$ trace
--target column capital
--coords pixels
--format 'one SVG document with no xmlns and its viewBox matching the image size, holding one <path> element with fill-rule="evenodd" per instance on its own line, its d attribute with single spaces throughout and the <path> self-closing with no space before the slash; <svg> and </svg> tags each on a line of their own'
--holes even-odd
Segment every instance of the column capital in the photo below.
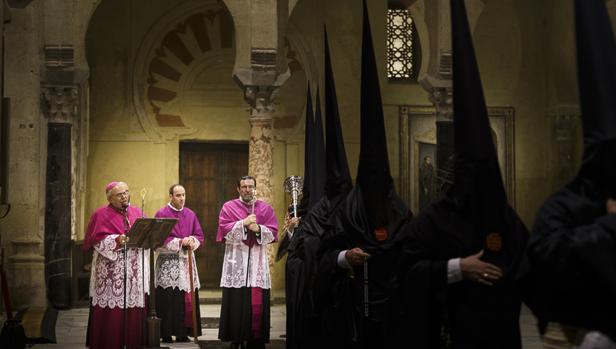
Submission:
<svg viewBox="0 0 616 349">
<path fill-rule="evenodd" d="M 421 80 L 421 84 L 429 94 L 428 100 L 435 106 L 437 122 L 446 120 L 450 121 L 453 120 L 453 89 L 451 80 L 436 80 L 432 81 L 429 79 Z"/>
<path fill-rule="evenodd" d="M 261 115 L 261 114 L 265 115 L 273 113 L 274 107 L 274 103 L 278 96 L 280 86 L 266 85 L 249 85 L 244 87 L 244 99 L 250 106 L 253 111 L 251 111 L 251 115 L 257 114 Z"/>
<path fill-rule="evenodd" d="M 41 89 L 41 101 L 43 114 L 47 118 L 49 122 L 57 122 L 72 123 L 78 115 L 79 99 L 79 87 L 76 85 L 44 85 Z"/>
</svg>

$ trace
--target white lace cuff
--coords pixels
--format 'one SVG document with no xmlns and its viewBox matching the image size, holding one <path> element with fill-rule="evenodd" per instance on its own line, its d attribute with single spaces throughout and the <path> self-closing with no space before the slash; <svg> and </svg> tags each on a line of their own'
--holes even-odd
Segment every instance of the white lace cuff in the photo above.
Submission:
<svg viewBox="0 0 616 349">
<path fill-rule="evenodd" d="M 190 236 L 191 240 L 192 239 L 195 246 L 193 250 L 193 251 L 199 248 L 200 246 L 200 241 L 194 236 Z"/>
<path fill-rule="evenodd" d="M 102 256 L 110 260 L 114 261 L 118 259 L 118 251 L 116 250 L 117 246 L 116 239 L 120 234 L 111 234 L 106 237 L 94 245 L 94 249 Z"/>
<path fill-rule="evenodd" d="M 262 225 L 260 225 L 260 229 L 261 231 L 260 236 L 257 240 L 258 244 L 263 245 L 269 244 L 274 241 L 274 236 L 272 232 L 266 226 Z"/>
<path fill-rule="evenodd" d="M 181 248 L 181 238 L 173 238 L 167 243 L 165 247 L 168 251 L 173 252 L 179 252 Z"/>
<path fill-rule="evenodd" d="M 236 222 L 231 230 L 225 236 L 226 241 L 231 242 L 240 242 L 247 239 L 247 233 L 244 228 L 243 221 L 241 220 Z"/>
</svg>

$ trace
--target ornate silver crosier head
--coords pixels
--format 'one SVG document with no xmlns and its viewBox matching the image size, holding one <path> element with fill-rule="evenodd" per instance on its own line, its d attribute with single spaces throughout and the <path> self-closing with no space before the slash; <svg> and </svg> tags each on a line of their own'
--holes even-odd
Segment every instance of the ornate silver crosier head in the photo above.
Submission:
<svg viewBox="0 0 616 349">
<path fill-rule="evenodd" d="M 291 176 L 286 178 L 283 185 L 286 192 L 291 194 L 292 198 L 293 211 L 294 217 L 297 217 L 297 211 L 298 199 L 302 192 L 303 182 L 303 178 L 299 176 Z"/>
</svg>

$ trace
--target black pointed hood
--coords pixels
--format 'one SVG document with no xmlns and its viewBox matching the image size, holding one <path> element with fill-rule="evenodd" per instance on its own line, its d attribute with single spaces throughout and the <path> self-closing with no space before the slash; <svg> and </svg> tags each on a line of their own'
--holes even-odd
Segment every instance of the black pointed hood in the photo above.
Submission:
<svg viewBox="0 0 616 349">
<path fill-rule="evenodd" d="M 326 162 L 325 145 L 323 127 L 322 114 L 319 89 L 317 87 L 316 101 L 315 116 L 313 128 L 314 128 L 314 143 L 312 146 L 311 154 L 312 156 L 310 165 L 311 179 L 311 188 L 309 188 L 311 195 L 308 210 L 313 207 L 325 194 L 326 172 Z"/>
<path fill-rule="evenodd" d="M 357 184 L 361 189 L 368 220 L 373 227 L 387 225 L 387 212 L 389 208 L 389 201 L 388 196 L 393 189 L 393 182 L 390 172 L 385 129 L 377 66 L 375 56 L 366 2 L 363 0 L 363 20 L 361 73 L 360 120 L 360 155 L 357 173 Z"/>
<path fill-rule="evenodd" d="M 459 224 L 454 220 L 448 230 L 450 234 L 456 236 L 454 246 L 464 245 L 460 251 L 464 255 L 484 250 L 482 259 L 499 266 L 507 277 L 515 277 L 528 237 L 528 231 L 508 202 L 500 171 L 496 150 L 489 121 L 465 6 L 464 0 L 451 0 L 453 73 L 454 114 L 455 175 L 453 189 L 446 195 L 453 204 L 457 213 Z"/>
<path fill-rule="evenodd" d="M 302 192 L 302 197 L 300 205 L 303 209 L 307 209 L 310 198 L 311 179 L 310 170 L 310 162 L 312 149 L 313 137 L 314 112 L 312 104 L 312 98 L 310 85 L 308 85 L 307 92 L 306 103 L 305 126 L 304 153 L 304 172 Z"/>
<path fill-rule="evenodd" d="M 305 133 L 304 179 L 302 193 L 302 199 L 300 205 L 303 210 L 309 211 L 314 205 L 324 194 L 325 178 L 325 159 L 324 140 L 321 116 L 320 99 L 318 90 L 317 89 L 316 112 L 316 118 L 313 109 L 310 88 L 308 88 L 306 112 Z"/>
<path fill-rule="evenodd" d="M 454 192 L 459 204 L 470 210 L 473 214 L 487 219 L 486 215 L 491 215 L 496 219 L 500 219 L 499 215 L 492 212 L 507 204 L 507 200 L 498 163 L 498 159 L 490 125 L 481 82 L 464 2 L 459 0 L 451 0 L 451 7 L 453 64 L 454 118 L 455 170 Z M 491 226 L 486 228 L 495 229 Z"/>
<path fill-rule="evenodd" d="M 575 0 L 575 9 L 577 48 L 578 77 L 584 136 L 584 155 L 582 167 L 579 175 L 596 186 L 596 191 L 603 197 L 607 196 L 616 197 L 616 161 L 614 156 L 616 150 L 616 45 L 610 21 L 604 0 Z"/>
<path fill-rule="evenodd" d="M 352 180 L 349 169 L 345 149 L 342 129 L 340 121 L 335 84 L 328 40 L 327 30 L 324 28 L 325 72 L 325 96 L 326 140 L 326 193 L 329 199 L 332 199 L 348 192 L 352 187 Z"/>
</svg>

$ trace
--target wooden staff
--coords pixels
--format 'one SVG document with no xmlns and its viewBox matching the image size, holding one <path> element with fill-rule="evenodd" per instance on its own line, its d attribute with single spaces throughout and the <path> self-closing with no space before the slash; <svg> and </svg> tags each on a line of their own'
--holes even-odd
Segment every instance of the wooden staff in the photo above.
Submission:
<svg viewBox="0 0 616 349">
<path fill-rule="evenodd" d="M 192 247 L 188 246 L 188 253 L 189 275 L 189 279 L 191 298 L 191 307 L 192 313 L 193 331 L 194 343 L 198 345 L 197 324 L 197 315 L 196 308 L 197 304 L 196 303 L 197 299 L 196 299 L 194 290 L 193 271 L 193 254 Z"/>
</svg>

